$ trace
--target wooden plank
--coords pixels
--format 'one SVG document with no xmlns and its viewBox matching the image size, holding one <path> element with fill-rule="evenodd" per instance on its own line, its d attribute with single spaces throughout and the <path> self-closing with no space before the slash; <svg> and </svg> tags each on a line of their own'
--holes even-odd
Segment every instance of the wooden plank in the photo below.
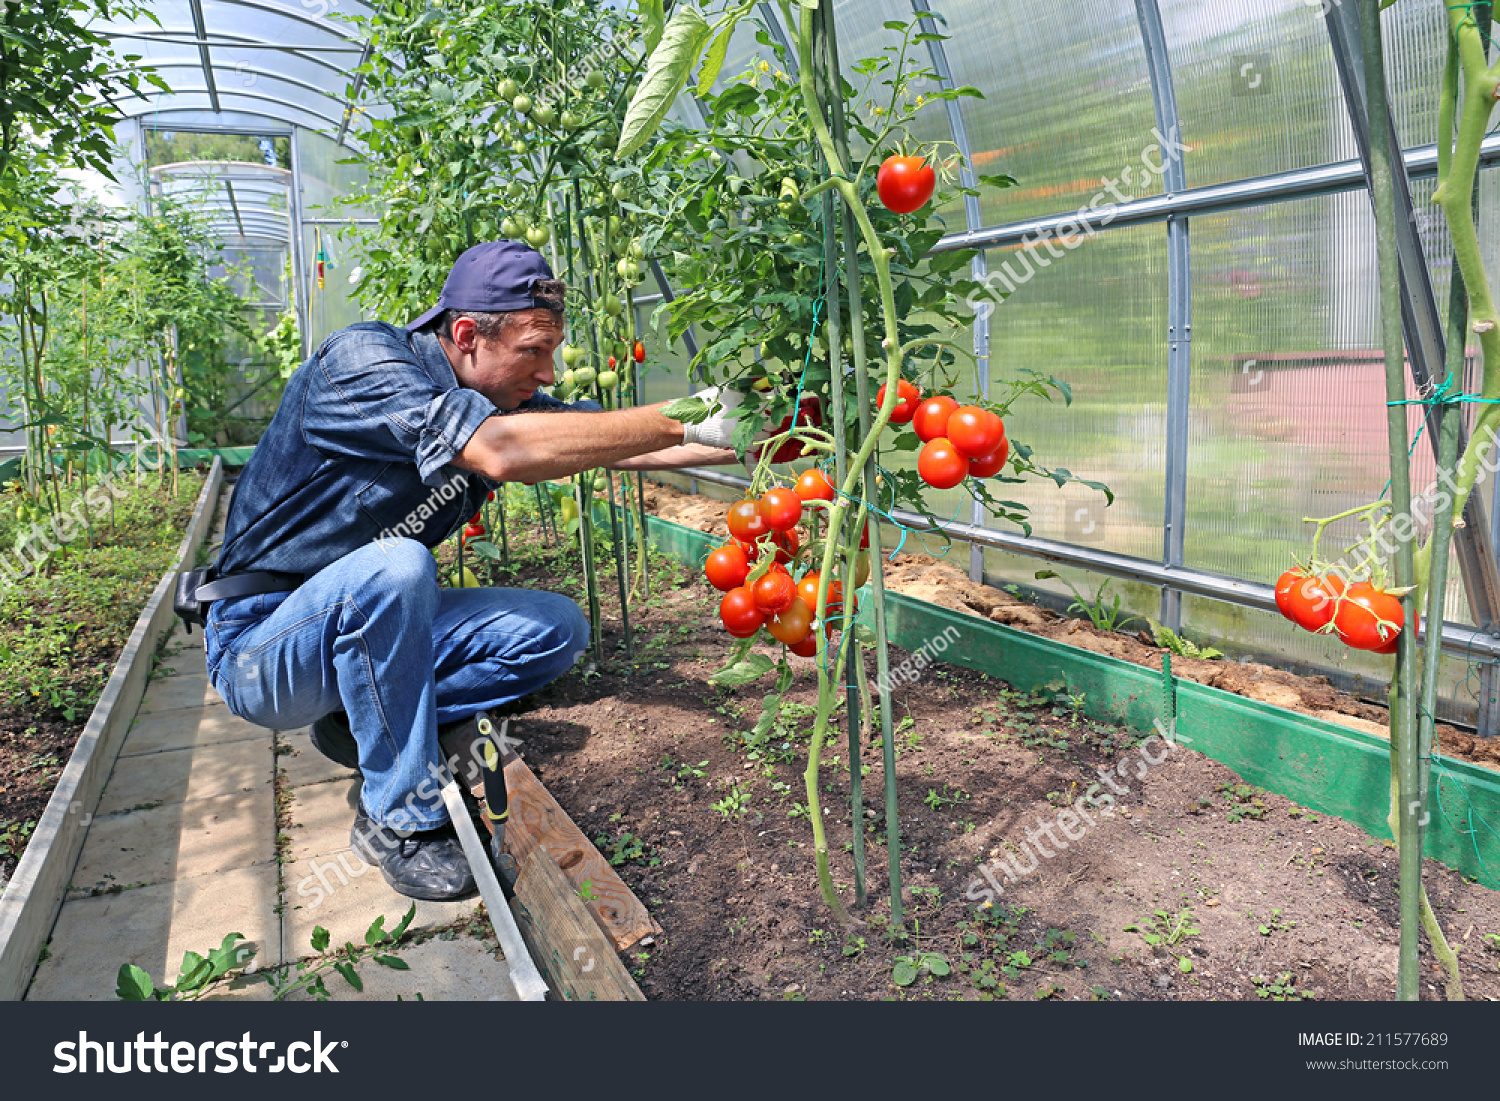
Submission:
<svg viewBox="0 0 1500 1101">
<path fill-rule="evenodd" d="M 613 868 L 519 757 L 511 756 L 505 766 L 510 812 L 506 833 L 506 848 L 521 867 L 538 847 L 550 856 L 576 893 L 587 881 L 592 898 L 585 907 L 619 953 L 636 946 L 644 937 L 661 935 L 662 929 Z M 473 792 L 482 799 L 482 786 Z"/>
<path fill-rule="evenodd" d="M 586 1001 L 645 1001 L 643 994 L 617 956 L 612 945 L 570 883 L 542 847 L 534 847 L 523 863 L 517 883 L 514 914 L 531 955 L 546 977 L 549 988 L 549 1000 Z"/>
<path fill-rule="evenodd" d="M 210 530 L 222 480 L 222 461 L 215 459 L 173 564 L 158 583 L 138 619 L 30 839 L 13 876 L 0 899 L 0 1000 L 21 1000 L 31 980 L 43 946 L 48 939 L 98 801 L 146 689 L 153 654 L 160 639 L 172 629 L 175 616 L 172 599 L 178 572 L 193 566 L 198 548 Z"/>
</svg>

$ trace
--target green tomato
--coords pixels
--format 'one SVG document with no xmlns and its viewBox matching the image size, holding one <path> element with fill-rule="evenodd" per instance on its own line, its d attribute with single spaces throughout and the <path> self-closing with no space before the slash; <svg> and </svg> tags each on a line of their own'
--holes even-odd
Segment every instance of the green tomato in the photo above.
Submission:
<svg viewBox="0 0 1500 1101">
<path fill-rule="evenodd" d="M 804 234 L 797 232 L 788 236 L 788 244 L 793 247 L 803 247 L 806 243 L 806 238 Z"/>
<path fill-rule="evenodd" d="M 628 248 L 628 254 L 630 258 L 639 261 L 645 258 L 644 248 L 640 240 L 636 239 L 631 242 Z"/>
<path fill-rule="evenodd" d="M 576 113 L 569 111 L 564 111 L 561 116 L 560 121 L 564 129 L 571 131 L 576 130 L 582 126 L 583 121 Z"/>
<path fill-rule="evenodd" d="M 555 110 L 549 106 L 543 105 L 539 105 L 532 110 L 531 114 L 533 119 L 541 125 L 549 127 L 553 125 L 557 118 L 557 114 Z"/>
<path fill-rule="evenodd" d="M 575 500 L 570 497 L 564 499 L 561 504 L 559 510 L 559 515 L 564 525 L 570 523 L 578 518 L 578 508 Z"/>
<path fill-rule="evenodd" d="M 529 150 L 529 146 L 527 142 L 521 138 L 511 143 L 514 152 L 520 155 L 525 155 Z"/>
<path fill-rule="evenodd" d="M 544 225 L 538 225 L 527 230 L 525 236 L 527 243 L 535 249 L 539 249 L 546 245 L 551 239 L 551 233 L 550 228 Z"/>
<path fill-rule="evenodd" d="M 612 293 L 608 293 L 604 297 L 601 304 L 606 314 L 615 317 L 621 314 L 623 306 L 619 298 Z"/>
<path fill-rule="evenodd" d="M 602 474 L 594 476 L 593 487 L 595 491 L 601 493 L 606 491 L 608 483 L 606 477 Z"/>
<path fill-rule="evenodd" d="M 795 179 L 790 177 L 784 177 L 781 181 L 780 186 L 779 197 L 784 200 L 795 202 L 800 199 L 800 190 Z"/>
<path fill-rule="evenodd" d="M 778 208 L 781 214 L 788 216 L 792 214 L 798 207 L 797 203 L 790 201 L 782 201 L 778 203 Z"/>
<path fill-rule="evenodd" d="M 498 93 L 501 98 L 508 101 L 513 101 L 520 93 L 520 85 L 515 79 L 507 78 L 500 82 L 498 89 Z"/>
<path fill-rule="evenodd" d="M 573 384 L 581 388 L 584 388 L 590 385 L 595 381 L 596 373 L 593 367 L 583 366 L 574 369 L 573 374 Z"/>
<path fill-rule="evenodd" d="M 614 184 L 611 189 L 611 195 L 617 201 L 624 201 L 629 197 L 630 191 L 622 180 Z"/>
<path fill-rule="evenodd" d="M 613 390 L 618 382 L 618 375 L 616 371 L 612 370 L 606 370 L 599 373 L 596 380 L 599 387 L 603 390 Z"/>
<path fill-rule="evenodd" d="M 514 110 L 519 114 L 526 115 L 531 112 L 533 104 L 531 97 L 525 94 L 521 94 L 514 97 L 511 104 Z"/>
<path fill-rule="evenodd" d="M 507 217 L 502 220 L 500 229 L 502 236 L 512 239 L 519 239 L 526 234 L 527 228 L 524 222 L 511 217 Z"/>
<path fill-rule="evenodd" d="M 519 199 L 524 196 L 526 189 L 524 184 L 518 180 L 514 180 L 506 187 L 506 195 L 512 199 Z"/>
<path fill-rule="evenodd" d="M 585 81 L 588 87 L 596 91 L 601 90 L 607 86 L 607 79 L 604 73 L 597 69 L 593 69 L 585 76 Z"/>
<path fill-rule="evenodd" d="M 564 371 L 561 377 L 561 381 L 564 386 L 571 387 L 575 381 L 575 373 L 573 369 L 569 369 Z"/>
<path fill-rule="evenodd" d="M 571 345 L 564 345 L 560 352 L 564 363 L 569 367 L 577 367 L 586 357 L 587 353 L 583 348 Z"/>
<path fill-rule="evenodd" d="M 611 238 L 619 238 L 624 236 L 624 224 L 618 216 L 611 215 L 608 220 L 608 231 Z"/>
</svg>

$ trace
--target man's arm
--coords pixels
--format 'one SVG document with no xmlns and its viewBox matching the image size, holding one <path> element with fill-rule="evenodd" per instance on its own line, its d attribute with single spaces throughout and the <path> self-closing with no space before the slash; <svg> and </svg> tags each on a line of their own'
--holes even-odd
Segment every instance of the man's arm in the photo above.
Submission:
<svg viewBox="0 0 1500 1101">
<path fill-rule="evenodd" d="M 498 481 L 535 482 L 569 476 L 587 470 L 662 451 L 677 450 L 684 440 L 684 424 L 661 414 L 662 404 L 608 412 L 578 412 L 518 413 L 487 418 L 454 459 L 452 464 Z M 704 448 L 716 454 L 717 448 Z"/>
<path fill-rule="evenodd" d="M 738 459 L 734 451 L 698 444 L 684 444 L 625 459 L 608 465 L 612 469 L 622 471 L 652 471 L 675 470 L 698 466 L 722 465 L 738 463 Z"/>
</svg>

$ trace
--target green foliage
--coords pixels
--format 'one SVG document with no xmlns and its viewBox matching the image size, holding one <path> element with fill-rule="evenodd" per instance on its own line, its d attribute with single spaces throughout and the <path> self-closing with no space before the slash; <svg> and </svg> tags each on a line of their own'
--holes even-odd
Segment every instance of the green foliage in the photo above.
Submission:
<svg viewBox="0 0 1500 1101">
<path fill-rule="evenodd" d="M 1222 651 L 1211 647 L 1201 647 L 1178 635 L 1155 619 L 1148 619 L 1156 644 L 1168 650 L 1175 655 L 1206 660 L 1220 659 L 1224 656 Z"/>
<path fill-rule="evenodd" d="M 1261 975 L 1253 976 L 1249 979 L 1259 998 L 1275 1001 L 1288 1001 L 1315 1000 L 1313 992 L 1297 988 L 1295 977 L 1290 972 L 1281 972 L 1273 978 Z"/>
<path fill-rule="evenodd" d="M 1122 616 L 1121 595 L 1115 592 L 1111 603 L 1105 604 L 1105 594 L 1111 581 L 1107 579 L 1099 586 L 1092 600 L 1087 599 L 1065 578 L 1051 570 L 1041 570 L 1033 574 L 1037 580 L 1054 579 L 1061 580 L 1074 595 L 1074 602 L 1066 609 L 1069 613 L 1086 617 L 1097 630 L 1112 631 L 1119 629 L 1121 623 L 1130 619 L 1128 615 Z"/>
<path fill-rule="evenodd" d="M 393 930 L 385 930 L 385 916 L 377 917 L 367 929 L 362 946 L 348 942 L 343 948 L 327 956 L 331 940 L 328 930 L 318 925 L 311 935 L 310 946 L 321 958 L 299 961 L 294 968 L 260 973 L 253 977 L 270 985 L 278 1001 L 299 990 L 322 1002 L 331 998 L 323 977 L 335 971 L 357 992 L 363 991 L 363 982 L 355 966 L 366 958 L 394 970 L 409 970 L 406 960 L 382 951 L 397 944 L 416 915 L 414 903 Z M 209 993 L 213 983 L 242 975 L 255 955 L 254 946 L 237 944 L 246 938 L 238 932 L 226 935 L 220 945 L 205 956 L 192 951 L 186 952 L 176 981 L 171 986 L 157 986 L 145 970 L 133 964 L 122 964 L 117 977 L 116 998 L 125 1001 L 167 1001 L 196 1000 Z"/>
</svg>

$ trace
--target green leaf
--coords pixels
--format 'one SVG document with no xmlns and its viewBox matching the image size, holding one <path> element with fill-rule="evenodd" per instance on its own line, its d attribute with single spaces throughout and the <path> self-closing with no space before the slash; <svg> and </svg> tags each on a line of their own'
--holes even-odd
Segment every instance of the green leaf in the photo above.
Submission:
<svg viewBox="0 0 1500 1101">
<path fill-rule="evenodd" d="M 687 82 L 691 72 L 712 30 L 695 7 L 683 6 L 675 9 L 665 26 L 658 47 L 652 51 L 644 78 L 627 108 L 615 154 L 616 159 L 622 160 L 639 150 L 656 131 Z"/>
<path fill-rule="evenodd" d="M 926 956 L 924 961 L 933 976 L 942 977 L 949 975 L 951 971 L 950 964 L 943 955 L 931 953 Z"/>
<path fill-rule="evenodd" d="M 644 37 L 645 47 L 648 54 L 654 52 L 662 37 L 665 18 L 663 0 L 641 0 L 640 6 L 644 28 Z"/>
<path fill-rule="evenodd" d="M 331 939 L 331 935 L 327 929 L 321 926 L 316 926 L 311 937 L 311 946 L 313 950 L 320 953 L 326 951 L 329 945 Z"/>
<path fill-rule="evenodd" d="M 202 984 L 212 972 L 212 966 L 207 959 L 195 952 L 189 951 L 184 954 L 176 985 L 177 990 L 191 990 Z"/>
<path fill-rule="evenodd" d="M 1193 965 L 1191 961 L 1188 957 L 1184 956 L 1179 958 L 1178 963 L 1179 970 L 1184 974 L 1191 973 L 1193 969 Z"/>
<path fill-rule="evenodd" d="M 376 918 L 368 928 L 364 936 L 367 945 L 373 946 L 383 942 L 389 937 L 384 928 L 385 917 L 381 915 Z"/>
<path fill-rule="evenodd" d="M 342 962 L 334 965 L 334 969 L 358 992 L 363 992 L 363 982 L 352 964 L 347 962 Z"/>
<path fill-rule="evenodd" d="M 761 653 L 751 653 L 743 660 L 712 675 L 709 679 L 712 684 L 721 687 L 739 687 L 753 682 L 774 668 L 775 664 L 769 656 Z"/>
<path fill-rule="evenodd" d="M 903 957 L 897 960 L 894 966 L 892 978 L 895 984 L 902 987 L 910 986 L 916 979 L 918 972 L 913 962 Z"/>
<path fill-rule="evenodd" d="M 698 424 L 708 419 L 715 407 L 695 396 L 687 396 L 670 402 L 660 410 L 663 415 L 686 424 Z"/>
<path fill-rule="evenodd" d="M 394 970 L 405 971 L 410 969 L 408 963 L 403 959 L 399 957 L 389 955 L 371 956 L 376 963 Z"/>
<path fill-rule="evenodd" d="M 142 969 L 135 964 L 123 964 L 118 972 L 116 996 L 121 1001 L 157 1001 L 155 988 L 150 976 Z"/>
<path fill-rule="evenodd" d="M 729 18 L 711 45 L 700 70 L 697 90 L 700 97 L 709 93 L 723 66 L 737 20 Z"/>
<path fill-rule="evenodd" d="M 501 550 L 490 541 L 471 541 L 466 543 L 466 548 L 479 556 L 494 560 L 498 560 L 502 557 Z"/>
<path fill-rule="evenodd" d="M 416 914 L 416 908 L 414 902 L 405 913 L 395 929 L 390 932 L 389 939 L 391 943 L 398 941 L 413 921 Z"/>
</svg>

